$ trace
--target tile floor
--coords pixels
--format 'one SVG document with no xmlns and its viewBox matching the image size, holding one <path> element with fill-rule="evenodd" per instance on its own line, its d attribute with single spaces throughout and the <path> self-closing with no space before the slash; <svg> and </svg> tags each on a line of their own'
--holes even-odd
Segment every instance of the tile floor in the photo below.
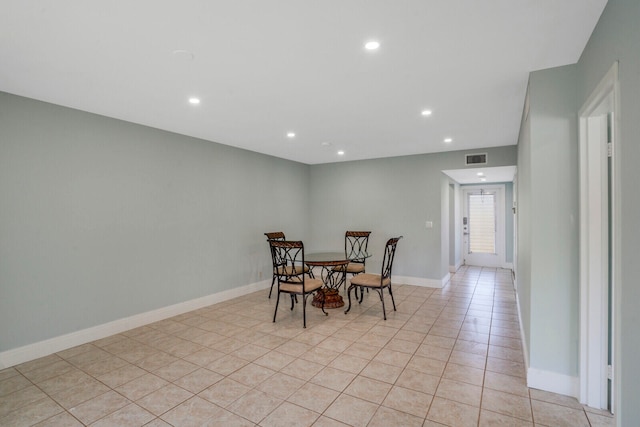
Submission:
<svg viewBox="0 0 640 427">
<path fill-rule="evenodd" d="M 0 371 L 0 425 L 5 426 L 215 426 L 458 426 L 613 426 L 615 419 L 602 412 L 582 407 L 575 399 L 527 388 L 516 307 L 510 271 L 463 266 L 442 290 L 394 284 L 397 312 L 392 312 L 390 297 L 386 294 L 388 320 L 384 322 L 378 296 L 371 292 L 345 316 L 342 309 L 331 309 L 327 318 L 317 309 L 308 305 L 307 329 L 303 329 L 300 303 L 291 313 L 287 299 L 283 295 L 276 324 L 271 322 L 275 301 L 262 291 L 145 326 Z"/>
</svg>

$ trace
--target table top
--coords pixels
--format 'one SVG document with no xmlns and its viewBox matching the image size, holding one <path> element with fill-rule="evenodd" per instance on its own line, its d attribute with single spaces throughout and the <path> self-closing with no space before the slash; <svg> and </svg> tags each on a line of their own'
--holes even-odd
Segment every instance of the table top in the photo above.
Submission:
<svg viewBox="0 0 640 427">
<path fill-rule="evenodd" d="M 343 250 L 342 252 L 322 252 L 305 254 L 305 258 L 304 262 L 309 265 L 336 265 L 345 264 L 354 259 L 358 259 L 367 258 L 372 255 L 368 253 L 360 253 L 355 256 L 348 258 Z"/>
</svg>

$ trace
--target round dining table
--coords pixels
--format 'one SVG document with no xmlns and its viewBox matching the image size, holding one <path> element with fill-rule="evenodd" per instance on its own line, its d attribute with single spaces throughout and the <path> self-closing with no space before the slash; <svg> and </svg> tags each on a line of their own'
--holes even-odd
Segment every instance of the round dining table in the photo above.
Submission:
<svg viewBox="0 0 640 427">
<path fill-rule="evenodd" d="M 336 267 L 345 266 L 353 259 L 358 259 L 367 258 L 371 255 L 364 253 L 358 254 L 358 257 L 349 257 L 343 252 L 320 252 L 305 254 L 304 261 L 306 265 L 310 267 L 311 274 L 313 274 L 313 267 L 321 267 L 321 276 L 324 286 L 320 291 L 324 295 L 316 294 L 313 299 L 312 305 L 318 307 L 322 307 L 322 299 L 324 296 L 324 308 L 336 308 L 343 307 L 345 304 L 343 299 L 339 292 L 339 287 L 346 283 L 346 268 L 336 269 Z"/>
</svg>

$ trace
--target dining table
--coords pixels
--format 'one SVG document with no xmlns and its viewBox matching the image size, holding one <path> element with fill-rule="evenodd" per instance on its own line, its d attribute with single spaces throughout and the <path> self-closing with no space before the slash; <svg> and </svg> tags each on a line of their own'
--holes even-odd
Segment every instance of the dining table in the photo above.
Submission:
<svg viewBox="0 0 640 427">
<path fill-rule="evenodd" d="M 304 262 L 310 269 L 312 277 L 314 276 L 313 267 L 320 267 L 320 275 L 324 285 L 322 289 L 315 295 L 312 301 L 312 305 L 316 307 L 321 307 L 324 297 L 324 308 L 339 308 L 345 305 L 344 301 L 339 291 L 340 287 L 346 283 L 346 267 L 352 260 L 368 258 L 371 254 L 363 252 L 347 256 L 344 251 L 336 251 L 332 252 L 320 252 L 305 254 Z M 345 268 L 338 268 L 343 265 Z"/>
</svg>

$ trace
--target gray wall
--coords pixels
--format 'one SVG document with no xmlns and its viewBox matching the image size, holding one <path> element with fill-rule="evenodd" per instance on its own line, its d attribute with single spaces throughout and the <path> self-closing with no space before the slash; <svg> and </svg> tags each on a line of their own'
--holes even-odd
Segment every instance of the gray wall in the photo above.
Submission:
<svg viewBox="0 0 640 427">
<path fill-rule="evenodd" d="M 449 271 L 449 257 L 450 239 L 449 235 L 451 226 L 450 221 L 450 192 L 449 190 L 450 178 L 444 174 L 441 174 L 440 178 L 441 182 L 441 200 L 440 205 L 441 209 L 440 216 L 441 220 L 440 229 L 440 268 L 443 275 L 448 277 Z"/>
<path fill-rule="evenodd" d="M 513 182 L 506 182 L 505 184 L 505 261 L 508 263 L 513 263 L 514 257 L 514 214 L 512 209 L 514 200 L 513 191 Z"/>
<path fill-rule="evenodd" d="M 374 230 L 369 241 L 374 255 L 367 265 L 380 265 L 383 244 L 390 236 L 405 235 L 398 246 L 393 274 L 440 281 L 448 272 L 449 258 L 449 182 L 441 170 L 464 168 L 464 151 L 441 153 L 318 165 L 311 166 L 311 241 L 320 249 L 342 247 L 345 229 Z M 489 153 L 490 167 L 516 165 L 516 146 L 498 148 L 482 149 Z M 434 229 L 425 229 L 426 220 L 433 221 Z"/>
<path fill-rule="evenodd" d="M 575 66 L 532 72 L 529 83 L 529 141 L 521 140 L 523 146 L 519 152 L 519 161 L 528 163 L 525 167 L 519 170 L 519 195 L 520 213 L 525 214 L 526 218 L 520 217 L 520 226 L 527 229 L 519 232 L 520 245 L 525 248 L 520 257 L 529 256 L 524 269 L 518 269 L 519 298 L 521 291 L 526 292 L 520 299 L 521 307 L 526 304 L 530 316 L 526 330 L 528 334 L 530 367 L 536 369 L 574 377 L 578 375 L 578 218 L 578 153 L 576 99 L 574 87 L 576 77 Z"/>
<path fill-rule="evenodd" d="M 270 278 L 270 261 L 263 231 L 283 230 L 293 238 L 308 239 L 309 195 L 309 166 L 6 94 L 0 92 L 0 352 L 92 326 Z"/>
<path fill-rule="evenodd" d="M 521 125 L 518 143 L 517 200 L 517 233 L 518 237 L 517 244 L 516 275 L 515 283 L 521 316 L 521 327 L 524 334 L 524 354 L 527 364 L 530 358 L 531 340 L 531 296 L 532 284 L 531 280 L 532 268 L 532 253 L 531 246 L 533 223 L 531 194 L 533 185 L 532 181 L 531 138 L 531 127 L 529 114 L 525 114 Z"/>
<path fill-rule="evenodd" d="M 637 329 L 640 324 L 640 311 L 638 307 L 640 300 L 640 264 L 637 259 L 640 230 L 638 223 L 640 216 L 640 192 L 635 188 L 639 178 L 638 165 L 640 161 L 640 70 L 640 2 L 633 0 L 609 0 L 600 20 L 587 45 L 577 66 L 578 80 L 578 90 L 580 105 L 585 102 L 615 61 L 619 60 L 620 108 L 620 130 L 616 143 L 616 160 L 620 175 L 620 223 L 616 231 L 619 242 L 620 281 L 618 288 L 620 292 L 616 299 L 621 303 L 617 307 L 621 322 L 620 331 L 621 364 L 617 368 L 621 376 L 619 400 L 621 406 L 618 415 L 622 426 L 637 425 L 640 418 L 640 406 L 637 401 L 640 394 L 640 367 L 637 362 L 640 351 L 640 334 Z"/>
<path fill-rule="evenodd" d="M 461 196 L 460 185 L 457 183 L 449 183 L 449 240 L 450 244 L 449 249 L 449 266 L 455 268 L 458 264 L 462 262 L 461 258 L 462 254 L 461 245 L 462 247 L 462 219 Z"/>
</svg>

